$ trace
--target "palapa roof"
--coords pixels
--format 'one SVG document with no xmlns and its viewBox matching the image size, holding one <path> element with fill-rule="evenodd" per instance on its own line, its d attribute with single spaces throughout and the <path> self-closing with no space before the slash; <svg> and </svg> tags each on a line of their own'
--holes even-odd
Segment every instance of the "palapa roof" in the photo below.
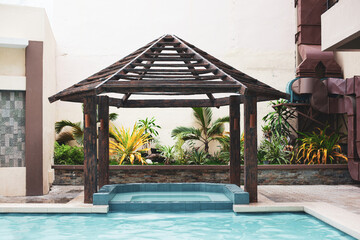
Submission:
<svg viewBox="0 0 360 240">
<path fill-rule="evenodd" d="M 48 101 L 53 102 L 58 100 L 78 102 L 83 102 L 83 97 L 105 95 L 111 93 L 118 93 L 120 97 L 110 97 L 110 105 L 120 107 L 171 107 L 202 106 L 217 106 L 228 105 L 228 98 L 215 98 L 213 94 L 218 93 L 233 93 L 254 95 L 258 97 L 258 101 L 282 98 L 287 98 L 286 94 L 271 87 L 241 72 L 185 41 L 174 35 L 164 35 L 102 70 L 64 90 L 50 97 Z M 158 99 L 150 99 L 136 100 L 128 99 L 133 95 L 195 95 L 204 94 L 207 99 L 184 99 L 180 100 Z"/>
</svg>

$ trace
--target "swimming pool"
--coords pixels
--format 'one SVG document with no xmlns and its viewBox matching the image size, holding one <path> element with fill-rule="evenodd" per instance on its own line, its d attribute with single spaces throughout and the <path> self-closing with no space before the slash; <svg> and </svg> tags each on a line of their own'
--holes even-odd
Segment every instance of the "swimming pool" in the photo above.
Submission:
<svg viewBox="0 0 360 240">
<path fill-rule="evenodd" d="M 338 240 L 345 239 L 355 239 L 305 213 L 282 213 L 260 214 L 236 214 L 232 212 L 202 212 L 180 213 L 126 213 L 113 212 L 106 214 L 0 214 L 0 235 L 2 239 L 334 239 Z"/>
</svg>

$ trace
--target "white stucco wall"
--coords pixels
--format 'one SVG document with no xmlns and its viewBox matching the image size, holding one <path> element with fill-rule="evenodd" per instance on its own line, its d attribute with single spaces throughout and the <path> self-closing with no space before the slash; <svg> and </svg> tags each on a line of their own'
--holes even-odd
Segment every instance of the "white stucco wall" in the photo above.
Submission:
<svg viewBox="0 0 360 240">
<path fill-rule="evenodd" d="M 53 160 L 53 153 L 55 136 L 54 129 L 56 104 L 49 104 L 48 97 L 56 91 L 56 72 L 55 63 L 56 47 L 55 40 L 50 27 L 45 10 L 41 8 L 26 7 L 11 5 L 0 5 L 0 38 L 7 38 L 24 39 L 34 41 L 43 41 L 43 47 L 43 130 L 43 180 L 44 184 L 43 193 L 47 193 L 53 178 L 51 169 L 51 165 Z M 0 67 L 0 75 L 11 76 L 25 76 L 25 49 L 0 48 L 0 64 L 4 67 Z M 14 171 L 10 168 L 0 169 L 4 172 L 9 171 Z M 24 193 L 25 195 L 25 182 L 21 185 Z M 23 178 L 18 178 L 22 181 L 25 181 L 25 174 Z M 2 194 L 0 185 L 0 195 Z"/>
</svg>

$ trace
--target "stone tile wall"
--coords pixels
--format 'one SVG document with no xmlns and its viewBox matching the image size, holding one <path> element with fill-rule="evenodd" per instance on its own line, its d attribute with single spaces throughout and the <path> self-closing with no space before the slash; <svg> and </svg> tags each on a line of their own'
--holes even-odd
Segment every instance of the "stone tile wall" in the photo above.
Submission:
<svg viewBox="0 0 360 240">
<path fill-rule="evenodd" d="M 25 92 L 21 91 L 4 91 L 0 90 L 0 167 L 25 167 Z"/>
<path fill-rule="evenodd" d="M 157 182 L 164 183 L 187 182 L 201 182 L 224 183 L 229 183 L 229 170 L 224 166 L 219 166 L 219 168 L 206 169 L 170 169 L 114 169 L 110 169 L 110 184 L 131 183 L 146 183 Z M 345 184 L 352 184 L 353 183 L 346 166 L 341 168 L 337 167 L 333 168 L 322 168 L 318 169 L 314 168 L 302 169 L 263 169 L 259 168 L 258 173 L 258 183 L 262 185 L 300 185 Z M 80 166 L 78 169 L 72 167 L 72 169 L 57 169 L 55 165 L 55 180 L 54 184 L 61 185 L 83 185 L 83 171 Z M 243 179 L 243 171 L 241 175 Z"/>
</svg>

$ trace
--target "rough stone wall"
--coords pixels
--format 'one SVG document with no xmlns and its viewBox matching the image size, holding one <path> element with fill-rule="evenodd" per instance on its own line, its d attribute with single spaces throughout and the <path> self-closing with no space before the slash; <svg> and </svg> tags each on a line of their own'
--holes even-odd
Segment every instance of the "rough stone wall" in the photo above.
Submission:
<svg viewBox="0 0 360 240">
<path fill-rule="evenodd" d="M 0 167 L 25 167 L 25 92 L 21 91 L 0 91 Z"/>
<path fill-rule="evenodd" d="M 222 168 L 217 169 L 203 169 L 199 170 L 189 169 L 145 169 L 147 170 L 122 169 L 110 170 L 110 183 L 113 184 L 125 183 L 146 182 L 202 182 L 225 183 L 229 183 L 229 171 Z M 347 169 L 333 169 L 310 169 L 302 170 L 298 169 L 294 170 L 285 169 L 277 170 L 259 169 L 258 176 L 258 182 L 262 185 L 299 185 L 336 184 L 350 184 L 354 183 L 351 178 Z M 82 169 L 55 169 L 55 180 L 54 184 L 61 185 L 83 185 L 83 173 Z M 242 172 L 241 176 L 244 176 Z"/>
</svg>

